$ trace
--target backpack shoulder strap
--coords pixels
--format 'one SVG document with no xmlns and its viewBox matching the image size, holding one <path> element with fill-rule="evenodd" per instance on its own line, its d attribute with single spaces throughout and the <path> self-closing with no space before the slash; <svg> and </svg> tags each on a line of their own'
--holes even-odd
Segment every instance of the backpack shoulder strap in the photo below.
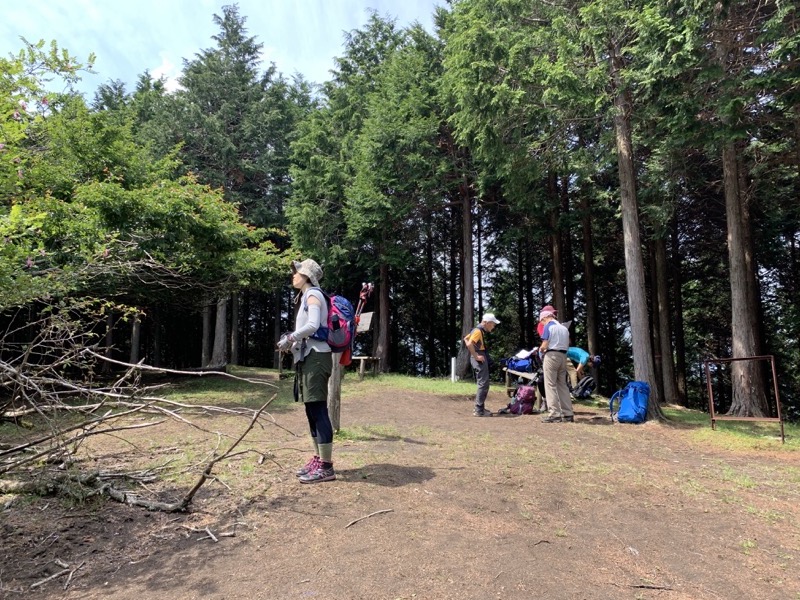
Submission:
<svg viewBox="0 0 800 600">
<path fill-rule="evenodd" d="M 320 287 L 315 287 L 308 288 L 307 293 L 310 292 L 315 291 L 319 292 L 329 308 L 331 300 L 329 295 L 324 292 Z M 303 310 L 308 311 L 307 294 L 303 294 L 302 299 L 303 297 Z"/>
</svg>

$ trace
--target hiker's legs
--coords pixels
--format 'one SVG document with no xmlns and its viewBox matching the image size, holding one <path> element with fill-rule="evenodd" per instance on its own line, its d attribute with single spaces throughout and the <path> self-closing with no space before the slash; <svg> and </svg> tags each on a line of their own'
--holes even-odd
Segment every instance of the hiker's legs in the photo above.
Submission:
<svg viewBox="0 0 800 600">
<path fill-rule="evenodd" d="M 298 477 L 301 484 L 310 484 L 336 480 L 336 475 L 332 464 L 333 432 L 328 412 L 327 401 L 322 401 L 310 402 L 306 404 L 306 411 L 310 421 L 313 421 L 316 430 L 319 450 L 319 459 L 303 474 Z"/>
<path fill-rule="evenodd" d="M 567 359 L 565 355 L 559 352 L 551 351 L 545 353 L 543 361 L 543 368 L 545 387 L 545 393 L 549 410 L 551 416 L 559 417 L 563 416 L 561 403 L 560 386 L 566 387 L 565 373 L 566 365 L 564 364 Z M 569 393 L 567 389 L 567 397 L 569 397 Z"/>
<path fill-rule="evenodd" d="M 470 357 L 471 364 L 476 377 L 477 387 L 475 402 L 475 411 L 483 411 L 485 408 L 485 400 L 488 394 L 489 388 L 489 373 L 488 362 L 484 356 L 484 361 L 480 363 Z"/>
<path fill-rule="evenodd" d="M 567 363 L 572 364 L 562 353 L 552 353 L 558 355 L 560 362 L 559 372 L 556 380 L 560 409 L 560 413 L 562 417 L 573 417 L 573 412 L 572 401 L 566 377 L 567 375 Z"/>
<path fill-rule="evenodd" d="M 569 377 L 570 384 L 573 391 L 577 387 L 578 379 L 577 371 L 574 365 L 571 360 L 567 359 L 566 364 L 566 370 Z"/>
<path fill-rule="evenodd" d="M 302 389 L 309 429 L 319 456 L 322 461 L 330 464 L 332 455 L 333 432 L 327 408 L 328 381 L 332 370 L 332 353 L 311 351 L 302 364 L 300 372 Z"/>
<path fill-rule="evenodd" d="M 320 401 L 306 403 L 305 407 L 310 427 L 314 428 L 316 432 L 315 439 L 318 451 L 318 455 L 323 462 L 332 462 L 333 431 L 331 422 L 329 416 L 326 401 Z"/>
</svg>

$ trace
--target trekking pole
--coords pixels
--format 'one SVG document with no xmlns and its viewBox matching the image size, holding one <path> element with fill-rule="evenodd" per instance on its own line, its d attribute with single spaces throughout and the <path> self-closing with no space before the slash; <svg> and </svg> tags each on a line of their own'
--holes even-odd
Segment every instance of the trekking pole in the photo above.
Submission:
<svg viewBox="0 0 800 600">
<path fill-rule="evenodd" d="M 371 283 L 362 283 L 362 287 L 361 291 L 359 295 L 359 299 L 355 313 L 355 317 L 354 319 L 357 326 L 360 320 L 360 316 L 362 312 L 367 300 L 372 293 L 374 289 L 374 285 Z"/>
</svg>

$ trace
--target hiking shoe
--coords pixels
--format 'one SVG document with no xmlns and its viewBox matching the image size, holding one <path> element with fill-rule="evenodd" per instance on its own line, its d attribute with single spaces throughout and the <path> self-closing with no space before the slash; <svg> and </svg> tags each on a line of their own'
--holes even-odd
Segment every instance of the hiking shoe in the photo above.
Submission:
<svg viewBox="0 0 800 600">
<path fill-rule="evenodd" d="M 321 464 L 320 458 L 317 456 L 313 456 L 304 466 L 296 471 L 295 474 L 297 477 L 301 477 L 307 475 L 317 469 Z"/>
<path fill-rule="evenodd" d="M 473 413 L 473 416 L 478 417 L 489 417 L 494 416 L 492 412 L 484 408 L 485 409 L 475 409 Z"/>
<path fill-rule="evenodd" d="M 542 419 L 543 424 L 544 423 L 558 423 L 563 422 L 563 418 L 560 416 L 550 415 Z"/>
<path fill-rule="evenodd" d="M 320 463 L 316 469 L 300 477 L 299 480 L 302 483 L 317 483 L 335 480 L 336 476 L 333 467 L 325 468 Z"/>
<path fill-rule="evenodd" d="M 574 423 L 574 416 L 572 415 L 568 415 L 570 416 L 563 416 L 562 418 L 562 422 L 567 422 Z"/>
</svg>

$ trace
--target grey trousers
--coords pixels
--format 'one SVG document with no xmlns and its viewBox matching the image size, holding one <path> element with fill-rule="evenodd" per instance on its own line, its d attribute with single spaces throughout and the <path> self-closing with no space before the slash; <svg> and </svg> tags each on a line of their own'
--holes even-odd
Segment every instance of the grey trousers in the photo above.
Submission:
<svg viewBox="0 0 800 600">
<path fill-rule="evenodd" d="M 566 382 L 567 359 L 565 354 L 554 351 L 547 351 L 543 360 L 543 370 L 545 386 L 545 393 L 550 414 L 557 417 L 573 416 L 573 409 L 569 389 Z"/>
<path fill-rule="evenodd" d="M 470 356 L 470 362 L 476 377 L 477 387 L 475 402 L 475 410 L 484 410 L 485 400 L 488 394 L 490 384 L 488 358 L 484 355 L 484 362 L 478 362 Z"/>
</svg>

